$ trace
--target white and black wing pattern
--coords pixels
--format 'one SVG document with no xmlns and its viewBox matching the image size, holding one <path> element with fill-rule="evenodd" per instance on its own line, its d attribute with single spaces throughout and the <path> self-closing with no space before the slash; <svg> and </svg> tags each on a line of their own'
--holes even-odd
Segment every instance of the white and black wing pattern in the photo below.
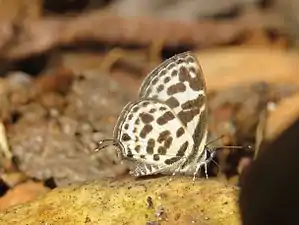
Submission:
<svg viewBox="0 0 299 225">
<path fill-rule="evenodd" d="M 213 157 L 213 153 L 210 157 L 208 152 L 205 148 L 207 135 L 206 84 L 200 66 L 195 56 L 187 52 L 172 57 L 164 62 L 149 74 L 145 79 L 141 86 L 139 93 L 139 100 L 132 102 L 125 106 L 120 115 L 114 129 L 113 135 L 119 147 L 119 155 L 123 158 L 136 162 L 136 168 L 130 173 L 136 176 L 153 174 L 157 173 L 172 174 L 178 172 L 186 173 L 192 172 L 195 176 L 200 168 L 204 165 L 207 173 L 207 165 Z"/>
<path fill-rule="evenodd" d="M 146 175 L 168 171 L 172 173 L 174 169 L 178 168 L 177 164 L 181 164 L 186 161 L 187 156 L 191 154 L 194 145 L 192 137 L 187 132 L 185 127 L 174 113 L 170 107 L 156 99 L 142 99 L 135 102 L 129 103 L 122 111 L 115 126 L 113 134 L 120 146 L 121 156 L 129 160 L 137 161 L 138 165 L 133 174 L 137 176 L 142 175 Z"/>
<path fill-rule="evenodd" d="M 194 55 L 189 52 L 185 52 L 174 56 L 164 62 L 150 73 L 145 79 L 142 84 L 139 93 L 139 98 L 150 98 L 157 99 L 166 103 L 170 107 L 186 128 L 188 132 L 192 137 L 194 141 L 194 150 L 190 156 L 189 161 L 192 161 L 203 157 L 204 149 L 206 143 L 207 133 L 206 85 L 203 74 L 198 61 Z"/>
</svg>

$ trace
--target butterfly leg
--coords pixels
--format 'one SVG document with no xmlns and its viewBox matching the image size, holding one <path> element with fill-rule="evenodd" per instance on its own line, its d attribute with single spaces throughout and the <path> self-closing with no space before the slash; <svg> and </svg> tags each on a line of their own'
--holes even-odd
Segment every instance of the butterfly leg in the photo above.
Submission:
<svg viewBox="0 0 299 225">
<path fill-rule="evenodd" d="M 187 158 L 188 157 L 184 158 L 176 164 L 178 164 L 178 166 L 177 167 L 172 174 L 170 178 L 168 183 L 171 182 L 173 177 L 178 173 L 185 162 L 186 162 Z"/>
<path fill-rule="evenodd" d="M 216 152 L 214 151 L 209 150 L 211 149 L 205 148 L 205 151 L 203 156 L 204 160 L 202 163 L 202 157 L 199 158 L 198 163 L 196 167 L 195 171 L 193 175 L 193 182 L 195 182 L 196 176 L 198 173 L 201 167 L 204 166 L 205 172 L 205 176 L 207 180 L 208 178 L 208 164 L 212 161 L 216 154 Z"/>
<path fill-rule="evenodd" d="M 204 163 L 205 175 L 206 179 L 208 179 L 208 163 L 206 163 L 208 162 Z"/>
<path fill-rule="evenodd" d="M 193 185 L 195 183 L 196 175 L 197 175 L 199 171 L 203 164 L 204 166 L 204 163 L 203 163 L 198 163 L 196 167 L 195 171 L 193 175 Z M 207 171 L 205 171 L 206 175 L 207 178 Z"/>
</svg>

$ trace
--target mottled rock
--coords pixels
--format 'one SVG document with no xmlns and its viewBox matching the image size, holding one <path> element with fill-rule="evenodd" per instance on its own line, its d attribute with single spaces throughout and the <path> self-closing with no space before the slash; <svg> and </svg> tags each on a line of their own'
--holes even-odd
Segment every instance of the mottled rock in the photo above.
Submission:
<svg viewBox="0 0 299 225">
<path fill-rule="evenodd" d="M 131 178 L 119 181 L 106 180 L 60 188 L 55 189 L 34 201 L 11 208 L 0 214 L 0 224 L 10 225 L 11 224 L 85 224 L 109 224 L 113 225 L 126 224 L 136 224 L 140 225 L 151 224 L 178 224 L 182 225 L 187 224 L 228 224 L 233 225 L 240 224 L 239 214 L 237 206 L 237 196 L 238 190 L 234 186 L 230 186 L 215 180 L 198 179 L 193 186 L 190 177 L 176 177 L 169 183 L 169 177 L 135 181 Z"/>
</svg>

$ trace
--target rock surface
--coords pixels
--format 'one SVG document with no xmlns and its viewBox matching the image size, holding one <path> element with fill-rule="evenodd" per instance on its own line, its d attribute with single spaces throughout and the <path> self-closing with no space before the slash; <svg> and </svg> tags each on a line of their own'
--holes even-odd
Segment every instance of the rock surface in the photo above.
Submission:
<svg viewBox="0 0 299 225">
<path fill-rule="evenodd" d="M 105 180 L 55 189 L 34 201 L 11 208 L 0 214 L 0 224 L 8 225 L 13 224 L 107 224 L 115 225 L 124 224 L 136 224 L 140 225 L 151 224 L 182 224 L 213 224 L 217 225 L 226 224 L 235 225 L 240 223 L 237 205 L 237 194 L 238 190 L 235 187 L 224 184 L 212 179 L 206 180 L 198 179 L 193 186 L 190 177 L 176 177 L 169 183 L 169 177 L 135 181 L 131 178 L 120 181 Z"/>
</svg>

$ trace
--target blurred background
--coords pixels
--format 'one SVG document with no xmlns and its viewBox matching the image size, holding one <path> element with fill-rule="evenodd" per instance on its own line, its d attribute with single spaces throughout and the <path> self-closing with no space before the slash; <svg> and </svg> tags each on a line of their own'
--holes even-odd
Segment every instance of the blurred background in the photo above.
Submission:
<svg viewBox="0 0 299 225">
<path fill-rule="evenodd" d="M 123 106 L 136 98 L 139 86 L 145 76 L 165 59 L 185 51 L 193 51 L 200 63 L 207 83 L 209 111 L 209 126 L 210 140 L 224 136 L 220 140 L 211 144 L 215 146 L 236 145 L 244 149 L 222 149 L 217 152 L 216 163 L 210 165 L 210 175 L 234 185 L 240 185 L 240 176 L 268 145 L 289 127 L 297 118 L 299 111 L 299 57 L 298 52 L 299 28 L 299 1 L 292 0 L 123 0 L 1 0 L 0 5 L 0 163 L 0 195 L 0 209 L 29 200 L 55 187 L 83 181 L 112 177 L 127 176 L 127 167 L 121 164 L 113 151 L 93 152 L 99 140 L 111 137 L 114 124 Z"/>
</svg>

